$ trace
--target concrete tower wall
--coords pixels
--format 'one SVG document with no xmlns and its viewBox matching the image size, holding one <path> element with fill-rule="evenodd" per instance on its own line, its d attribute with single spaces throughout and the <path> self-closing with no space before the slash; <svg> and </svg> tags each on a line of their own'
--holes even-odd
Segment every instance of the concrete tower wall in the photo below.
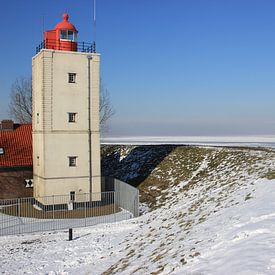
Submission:
<svg viewBox="0 0 275 275">
<path fill-rule="evenodd" d="M 81 200 L 79 194 L 101 192 L 100 175 L 100 145 L 99 122 L 99 91 L 100 81 L 99 70 L 100 58 L 99 54 L 72 52 L 43 49 L 32 60 L 33 90 L 33 121 L 34 197 L 58 195 L 70 195 L 70 192 L 75 192 L 76 201 Z M 69 116 L 74 116 L 74 122 L 69 122 Z M 69 82 L 69 74 L 73 77 L 73 81 Z M 72 158 L 75 165 L 69 165 Z"/>
</svg>

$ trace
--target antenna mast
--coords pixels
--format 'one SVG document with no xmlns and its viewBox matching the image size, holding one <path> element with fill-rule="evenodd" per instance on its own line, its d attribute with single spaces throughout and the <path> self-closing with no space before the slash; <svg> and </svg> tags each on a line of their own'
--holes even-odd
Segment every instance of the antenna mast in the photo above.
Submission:
<svg viewBox="0 0 275 275">
<path fill-rule="evenodd" d="M 94 38 L 93 47 L 94 52 L 96 52 L 96 0 L 93 0 L 93 5 L 94 3 L 93 8 L 93 34 Z"/>
<path fill-rule="evenodd" d="M 42 16 L 42 40 L 44 40 L 44 36 L 45 26 L 45 17 L 43 13 Z"/>
</svg>

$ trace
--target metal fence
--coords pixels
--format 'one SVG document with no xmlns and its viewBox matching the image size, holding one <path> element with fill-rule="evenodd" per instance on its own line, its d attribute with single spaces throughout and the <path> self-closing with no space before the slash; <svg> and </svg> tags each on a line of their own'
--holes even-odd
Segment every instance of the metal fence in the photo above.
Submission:
<svg viewBox="0 0 275 275">
<path fill-rule="evenodd" d="M 121 181 L 114 180 L 114 191 L 109 191 L 97 193 L 77 195 L 77 200 L 68 196 L 53 196 L 37 198 L 21 198 L 4 200 L 0 200 L 0 236 L 6 235 L 27 233 L 48 231 L 72 228 L 91 226 L 96 224 L 114 222 L 123 220 L 138 216 L 139 193 L 137 189 Z"/>
<path fill-rule="evenodd" d="M 95 53 L 96 51 L 96 47 L 95 42 L 92 43 L 82 42 L 66 41 L 65 43 L 58 39 L 44 39 L 36 48 L 36 54 L 40 52 L 43 49 L 51 49 L 60 50 L 73 51 L 89 53 Z"/>
<path fill-rule="evenodd" d="M 114 195 L 115 195 L 115 203 L 116 205 L 120 205 L 121 208 L 126 209 L 133 214 L 134 217 L 137 217 L 139 214 L 139 197 L 137 194 L 137 189 L 130 185 L 124 183 L 124 182 L 115 179 L 114 184 L 114 188 L 116 191 Z"/>
</svg>

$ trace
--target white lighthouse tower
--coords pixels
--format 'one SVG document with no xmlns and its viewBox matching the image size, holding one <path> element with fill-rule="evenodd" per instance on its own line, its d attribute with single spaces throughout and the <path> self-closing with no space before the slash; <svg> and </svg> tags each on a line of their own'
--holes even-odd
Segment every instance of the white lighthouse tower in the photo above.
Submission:
<svg viewBox="0 0 275 275">
<path fill-rule="evenodd" d="M 70 201 L 82 201 L 88 198 L 82 194 L 100 193 L 101 189 L 100 162 L 99 102 L 99 87 L 100 77 L 99 73 L 100 55 L 96 53 L 92 44 L 77 42 L 77 29 L 68 21 L 69 17 L 65 12 L 62 22 L 56 25 L 54 29 L 44 33 L 44 39 L 32 61 L 33 101 L 33 161 L 34 195 L 41 203 L 50 204 L 48 200 L 43 199 L 40 197 L 66 195 Z"/>
</svg>

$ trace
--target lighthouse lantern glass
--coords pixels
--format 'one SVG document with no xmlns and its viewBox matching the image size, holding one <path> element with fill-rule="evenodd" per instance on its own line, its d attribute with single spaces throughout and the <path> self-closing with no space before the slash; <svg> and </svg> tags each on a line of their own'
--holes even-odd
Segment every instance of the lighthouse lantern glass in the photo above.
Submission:
<svg viewBox="0 0 275 275">
<path fill-rule="evenodd" d="M 69 40 L 73 41 L 74 39 L 74 32 L 72 31 L 68 31 L 68 40 Z"/>
<path fill-rule="evenodd" d="M 60 30 L 60 39 L 67 39 L 67 30 Z"/>
<path fill-rule="evenodd" d="M 60 30 L 60 39 L 64 40 L 77 41 L 77 33 L 73 31 L 69 30 Z"/>
</svg>

